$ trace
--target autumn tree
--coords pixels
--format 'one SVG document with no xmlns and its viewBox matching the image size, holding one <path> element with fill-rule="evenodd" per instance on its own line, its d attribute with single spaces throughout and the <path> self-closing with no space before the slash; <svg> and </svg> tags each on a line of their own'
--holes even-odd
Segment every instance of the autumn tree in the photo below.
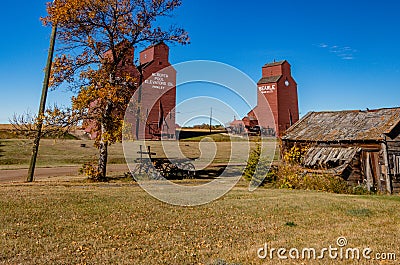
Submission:
<svg viewBox="0 0 400 265">
<path fill-rule="evenodd" d="M 185 30 L 175 26 L 163 27 L 156 22 L 159 18 L 171 16 L 174 10 L 181 5 L 181 0 L 57 0 L 52 3 L 48 3 L 48 15 L 42 19 L 45 25 L 57 24 L 57 49 L 53 64 L 51 79 L 51 86 L 55 88 L 67 83 L 69 88 L 77 93 L 72 99 L 72 107 L 80 113 L 87 113 L 85 118 L 95 122 L 97 134 L 96 143 L 99 150 L 99 157 L 96 170 L 92 172 L 98 180 L 105 179 L 109 145 L 120 140 L 124 113 L 131 96 L 139 83 L 134 76 L 120 71 L 121 63 L 131 51 L 132 47 L 143 45 L 155 44 L 163 41 L 184 44 L 189 44 L 189 38 Z"/>
<path fill-rule="evenodd" d="M 46 109 L 41 118 L 41 122 L 43 126 L 40 133 L 40 137 L 60 138 L 64 138 L 69 136 L 70 132 L 76 129 L 76 127 L 80 122 L 81 118 L 87 115 L 77 110 L 73 110 L 70 108 L 60 107 L 55 105 Z M 39 117 L 28 112 L 19 115 L 15 114 L 8 120 L 12 126 L 12 131 L 15 135 L 30 139 L 37 137 L 38 129 Z"/>
</svg>

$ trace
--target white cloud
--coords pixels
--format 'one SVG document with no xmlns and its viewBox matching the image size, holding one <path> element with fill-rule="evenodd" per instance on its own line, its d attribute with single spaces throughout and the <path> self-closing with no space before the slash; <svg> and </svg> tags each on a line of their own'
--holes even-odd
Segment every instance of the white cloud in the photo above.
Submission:
<svg viewBox="0 0 400 265">
<path fill-rule="evenodd" d="M 355 52 L 356 54 L 357 50 L 347 46 L 342 47 L 337 45 L 330 45 L 323 43 L 318 44 L 320 45 L 316 45 L 320 48 L 326 49 L 330 52 L 334 54 L 340 58 L 344 60 L 351 60 L 355 59 Z"/>
</svg>

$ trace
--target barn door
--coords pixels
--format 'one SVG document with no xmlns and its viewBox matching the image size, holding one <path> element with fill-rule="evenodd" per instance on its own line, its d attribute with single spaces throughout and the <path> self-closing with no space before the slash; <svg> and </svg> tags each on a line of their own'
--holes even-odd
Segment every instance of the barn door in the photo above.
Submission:
<svg viewBox="0 0 400 265">
<path fill-rule="evenodd" d="M 365 152 L 364 159 L 364 167 L 365 178 L 368 190 L 373 191 L 376 187 L 378 191 L 383 191 L 385 187 L 385 181 L 381 176 L 381 172 L 379 162 L 379 152 L 367 151 L 369 152 Z"/>
</svg>

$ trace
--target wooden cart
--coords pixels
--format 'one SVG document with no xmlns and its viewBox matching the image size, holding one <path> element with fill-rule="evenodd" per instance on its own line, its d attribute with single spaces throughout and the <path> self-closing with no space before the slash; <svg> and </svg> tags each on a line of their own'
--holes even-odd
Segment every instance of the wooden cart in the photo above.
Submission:
<svg viewBox="0 0 400 265">
<path fill-rule="evenodd" d="M 147 146 L 147 151 L 143 151 L 140 145 L 140 151 L 136 152 L 141 155 L 139 158 L 135 159 L 135 163 L 137 163 L 134 169 L 130 172 L 133 178 L 136 180 L 138 176 L 143 177 L 143 175 L 151 179 L 162 179 L 163 176 L 166 179 L 193 179 L 196 175 L 195 167 L 192 162 L 195 159 L 185 158 L 159 158 L 153 157 L 157 154 L 150 151 L 150 146 Z M 147 157 L 142 156 L 146 155 Z"/>
</svg>

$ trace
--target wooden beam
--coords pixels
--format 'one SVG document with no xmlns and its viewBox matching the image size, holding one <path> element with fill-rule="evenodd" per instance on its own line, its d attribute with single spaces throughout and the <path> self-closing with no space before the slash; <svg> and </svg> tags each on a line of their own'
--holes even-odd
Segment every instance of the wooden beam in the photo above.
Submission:
<svg viewBox="0 0 400 265">
<path fill-rule="evenodd" d="M 385 171 L 386 187 L 386 191 L 390 194 L 392 194 L 392 181 L 390 171 L 390 166 L 388 153 L 388 149 L 386 140 L 386 136 L 382 136 L 384 137 L 384 142 L 381 144 L 382 148 L 384 161 L 385 167 Z"/>
</svg>

